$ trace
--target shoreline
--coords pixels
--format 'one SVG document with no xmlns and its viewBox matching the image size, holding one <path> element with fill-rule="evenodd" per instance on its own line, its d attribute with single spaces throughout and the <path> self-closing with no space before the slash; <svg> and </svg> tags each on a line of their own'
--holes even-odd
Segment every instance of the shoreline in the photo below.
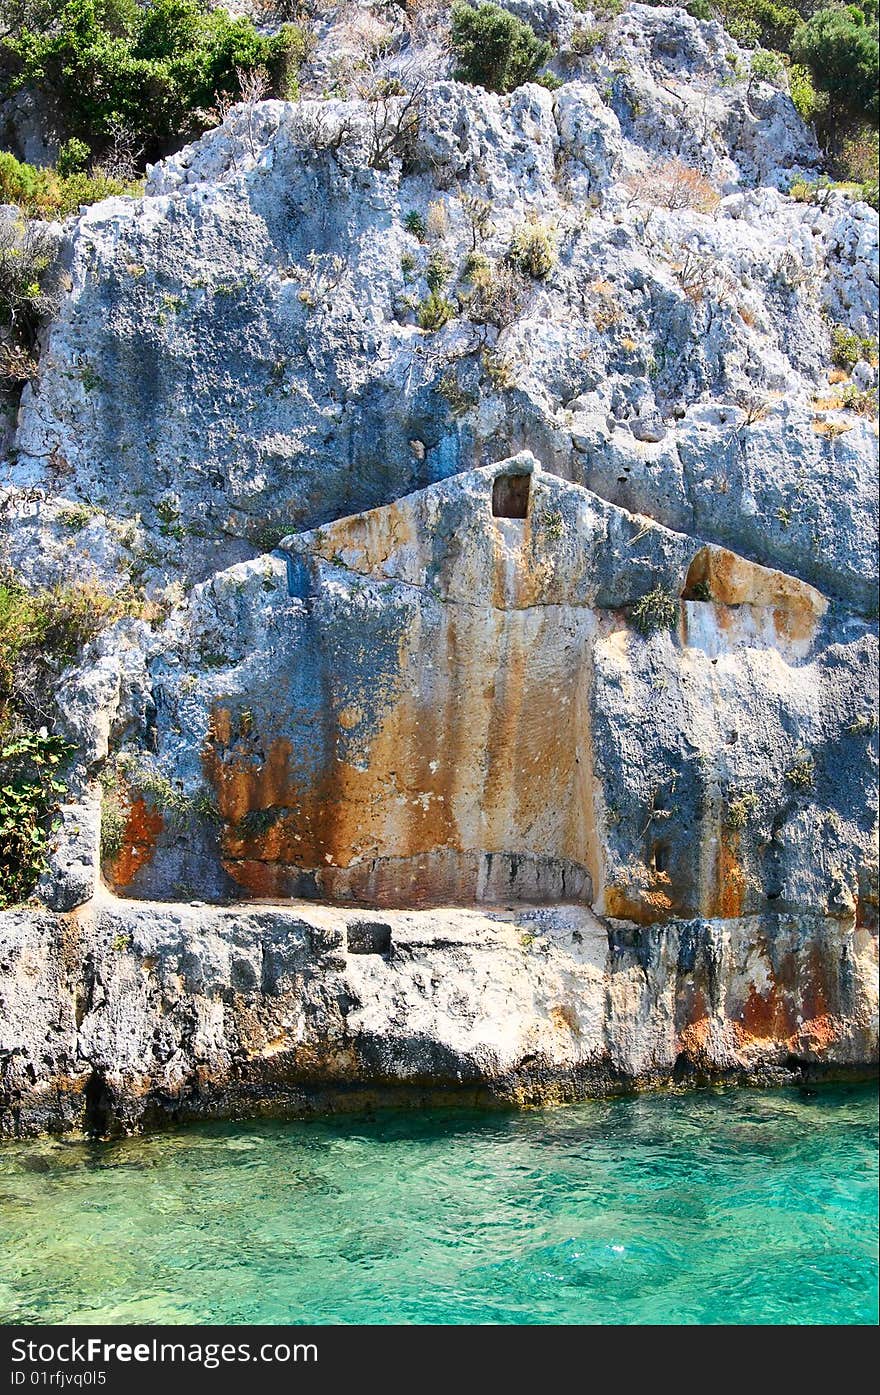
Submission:
<svg viewBox="0 0 880 1395">
<path fill-rule="evenodd" d="M 874 1079 L 877 1074 L 876 935 L 853 919 L 778 913 L 727 920 L 677 920 L 646 926 L 601 918 L 582 904 L 378 912 L 305 902 L 217 907 L 123 901 L 103 893 L 75 912 L 7 911 L 0 927 L 0 994 L 5 1016 L 0 1039 L 0 1139 L 46 1135 L 96 1137 L 133 1135 L 201 1119 L 297 1118 L 378 1108 L 531 1108 L 614 1095 L 736 1084 L 756 1086 Z"/>
</svg>

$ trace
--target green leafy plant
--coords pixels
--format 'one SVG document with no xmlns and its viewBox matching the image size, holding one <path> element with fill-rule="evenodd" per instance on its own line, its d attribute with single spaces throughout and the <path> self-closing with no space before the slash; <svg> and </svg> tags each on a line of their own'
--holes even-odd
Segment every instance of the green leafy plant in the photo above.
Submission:
<svg viewBox="0 0 880 1395">
<path fill-rule="evenodd" d="M 753 791 L 748 790 L 729 797 L 725 809 L 723 823 L 729 828 L 736 830 L 742 829 L 754 818 L 760 808 L 761 802 L 759 796 Z"/>
<path fill-rule="evenodd" d="M 424 332 L 435 332 L 441 329 L 455 314 L 455 307 L 452 302 L 437 291 L 432 290 L 419 304 L 417 308 L 417 323 Z"/>
<path fill-rule="evenodd" d="M 116 763 L 106 765 L 100 776 L 101 792 L 101 810 L 100 843 L 101 857 L 103 861 L 112 861 L 118 856 L 122 849 L 128 818 L 123 788 Z"/>
<path fill-rule="evenodd" d="M 265 71 L 274 95 L 291 97 L 297 68 L 309 49 L 309 34 L 295 25 L 286 25 L 272 35 L 260 33 L 249 18 L 234 18 L 223 8 L 201 0 L 59 0 L 41 16 L 27 15 L 0 41 L 0 61 L 10 75 L 9 89 L 38 88 L 52 106 L 68 137 L 85 143 L 96 154 L 109 150 L 120 131 L 151 160 L 208 124 L 207 112 L 219 98 L 239 98 L 244 82 L 257 71 Z"/>
<path fill-rule="evenodd" d="M 102 778 L 102 787 L 118 794 L 124 791 L 141 797 L 156 809 L 175 818 L 180 822 L 195 818 L 208 822 L 220 822 L 221 815 L 211 792 L 204 787 L 188 793 L 149 758 L 127 751 L 119 753 Z"/>
<path fill-rule="evenodd" d="M 405 216 L 403 220 L 404 228 L 420 242 L 424 242 L 427 236 L 427 227 L 425 219 L 421 213 L 417 210 L 410 210 Z"/>
<path fill-rule="evenodd" d="M 498 93 L 507 93 L 534 77 L 551 56 L 552 50 L 549 43 L 539 40 L 531 26 L 494 4 L 485 3 L 475 7 L 458 2 L 452 7 L 450 39 L 451 49 L 458 62 L 457 76 L 462 80 Z"/>
<path fill-rule="evenodd" d="M 573 31 L 568 45 L 571 52 L 577 56 L 585 56 L 591 54 L 598 48 L 604 37 L 604 32 L 600 27 L 577 27 Z"/>
<path fill-rule="evenodd" d="M 674 630 L 678 624 L 679 608 L 678 598 L 663 588 L 659 586 L 647 593 L 634 604 L 631 611 L 632 625 L 644 636 L 663 629 Z"/>
<path fill-rule="evenodd" d="M 61 510 L 58 515 L 58 522 L 71 533 L 79 533 L 87 526 L 92 519 L 100 515 L 100 511 L 90 505 L 82 503 L 76 503 Z"/>
<path fill-rule="evenodd" d="M 878 132 L 867 125 L 857 123 L 856 128 L 843 139 L 837 162 L 838 171 L 847 182 L 845 186 L 856 196 L 877 210 L 878 206 L 878 178 L 880 174 L 880 152 L 878 148 Z"/>
<path fill-rule="evenodd" d="M 848 384 L 844 387 L 841 397 L 843 407 L 857 415 L 872 419 L 876 419 L 878 415 L 878 392 L 876 388 L 864 390 L 857 388 L 855 384 Z"/>
<path fill-rule="evenodd" d="M 63 765 L 74 749 L 49 730 L 54 712 L 54 693 L 59 673 L 77 657 L 83 645 L 114 619 L 140 611 L 140 603 L 128 594 L 112 596 L 93 584 L 80 583 L 37 591 L 28 590 L 11 572 L 0 575 L 0 906 L 11 904 L 30 895 L 44 866 L 52 819 L 64 790 Z"/>
<path fill-rule="evenodd" d="M 59 152 L 56 164 L 57 172 L 62 178 L 85 172 L 90 162 L 91 154 L 89 146 L 83 140 L 73 137 L 64 143 Z"/>
<path fill-rule="evenodd" d="M 462 385 L 454 371 L 451 370 L 442 375 L 438 384 L 438 391 L 447 402 L 454 415 L 459 416 L 464 415 L 476 405 L 478 399 L 475 393 L 471 392 Z"/>
<path fill-rule="evenodd" d="M 828 96 L 815 86 L 810 69 L 806 65 L 792 63 L 788 69 L 789 94 L 798 113 L 805 122 L 812 123 L 824 112 L 828 104 Z"/>
<path fill-rule="evenodd" d="M 876 340 L 861 336 L 841 325 L 833 325 L 831 331 L 831 358 L 835 365 L 849 372 L 860 359 L 876 364 L 878 359 L 878 346 Z"/>
<path fill-rule="evenodd" d="M 778 87 L 783 81 L 785 70 L 781 56 L 775 51 L 759 48 L 753 53 L 750 64 L 749 77 L 750 85 L 755 81 L 762 81 Z"/>
<path fill-rule="evenodd" d="M 45 229 L 24 220 L 18 223 L 12 219 L 6 219 L 0 227 L 0 329 L 5 330 L 7 341 L 26 349 L 33 345 L 40 322 L 54 309 L 54 297 L 50 282 L 53 259 L 53 244 Z"/>
<path fill-rule="evenodd" d="M 835 5 L 820 9 L 797 30 L 791 50 L 796 61 L 809 67 L 817 85 L 830 94 L 835 108 L 852 116 L 866 118 L 875 123 L 878 117 L 878 87 L 877 0 L 865 0 L 860 4 Z"/>
<path fill-rule="evenodd" d="M 0 740 L 0 909 L 16 904 L 30 897 L 46 864 L 46 854 L 51 823 L 66 787 L 59 774 L 74 749 L 59 736 L 49 734 L 44 726 L 35 732 L 18 725 Z"/>
<path fill-rule="evenodd" d="M 466 193 L 462 194 L 462 208 L 471 227 L 472 241 L 471 257 L 479 256 L 477 249 L 478 240 L 486 237 L 490 230 L 492 217 L 492 205 L 490 201 L 478 196 Z"/>
<path fill-rule="evenodd" d="M 13 712 L 30 715 L 41 724 L 49 714 L 47 699 L 55 678 L 63 667 L 73 661 L 83 646 L 109 624 L 122 616 L 142 613 L 144 604 L 129 592 L 112 595 L 93 583 L 82 582 L 35 591 L 28 590 L 12 573 L 0 574 L 0 728 Z"/>
<path fill-rule="evenodd" d="M 448 283 L 452 270 L 449 260 L 441 249 L 435 247 L 429 255 L 425 271 L 425 279 L 430 291 L 439 294 L 443 291 Z"/>
</svg>

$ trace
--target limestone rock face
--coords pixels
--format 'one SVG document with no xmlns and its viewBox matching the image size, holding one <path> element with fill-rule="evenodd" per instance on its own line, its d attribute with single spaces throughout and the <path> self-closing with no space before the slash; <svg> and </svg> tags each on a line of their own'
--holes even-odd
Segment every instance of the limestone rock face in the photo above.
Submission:
<svg viewBox="0 0 880 1395">
<path fill-rule="evenodd" d="M 79 580 L 139 600 L 59 679 L 57 728 L 77 749 L 36 906 L 0 913 L 0 1130 L 138 1128 L 175 1115 L 314 1108 L 390 1097 L 540 1100 L 649 1083 L 869 1068 L 877 1055 L 877 427 L 869 409 L 877 378 L 877 214 L 842 190 L 802 203 L 788 190 L 819 173 L 819 153 L 784 90 L 746 79 L 749 59 L 720 27 L 669 7 L 627 6 L 592 53 L 582 37 L 594 18 L 564 0 L 505 0 L 554 42 L 555 90 L 530 82 L 504 98 L 461 83 L 438 48 L 413 115 L 405 96 L 324 96 L 369 33 L 399 33 L 396 5 L 322 19 L 301 102 L 242 103 L 214 131 L 150 170 L 143 198 L 106 200 L 57 227 L 59 299 L 0 468 L 2 560 L 33 588 Z"/>
<path fill-rule="evenodd" d="M 533 457 L 522 455 L 435 485 L 384 507 L 292 537 L 263 561 L 239 564 L 196 588 L 189 607 L 170 622 L 150 669 L 157 708 L 156 751 L 145 782 L 180 789 L 195 810 L 207 791 L 213 816 L 206 822 L 157 816 L 146 838 L 139 801 L 129 814 L 138 857 L 125 847 L 107 876 L 130 894 L 174 898 L 185 884 L 197 895 L 304 896 L 390 906 L 473 902 L 578 900 L 642 924 L 683 916 L 826 912 L 846 886 L 852 908 L 871 853 L 874 812 L 871 707 L 877 652 L 870 626 L 841 615 L 809 585 L 622 510 L 540 469 Z"/>
<path fill-rule="evenodd" d="M 828 388 L 829 316 L 862 335 L 877 334 L 877 221 L 872 209 L 838 193 L 818 207 L 781 194 L 797 176 L 814 177 L 817 153 L 787 94 L 731 78 L 731 61 L 746 61 L 719 25 L 695 22 L 683 10 L 630 5 L 588 70 L 569 63 L 559 91 L 528 83 L 505 98 L 443 78 L 430 85 L 407 141 L 392 142 L 404 99 L 274 101 L 236 107 L 219 128 L 151 170 L 146 198 L 107 200 L 70 223 L 62 258 L 70 287 L 48 332 L 37 379 L 25 389 L 8 480 L 29 541 L 12 547 L 13 561 L 40 580 L 60 574 L 72 560 L 103 577 L 134 577 L 152 587 L 199 579 L 274 545 L 283 534 L 373 507 L 453 474 L 530 448 L 548 469 L 680 531 L 695 532 L 870 608 L 876 583 L 875 428 Z M 532 219 L 548 232 L 554 251 L 546 276 L 504 272 L 514 237 Z M 418 308 L 439 273 L 452 314 L 435 333 L 418 328 Z M 474 249 L 483 257 L 504 295 L 475 294 Z M 83 503 L 94 512 L 85 536 L 71 538 L 63 518 Z M 26 492 L 36 487 L 50 497 L 35 523 Z M 475 201 L 489 212 L 475 231 Z"/>
<path fill-rule="evenodd" d="M 563 1101 L 642 1086 L 730 1079 L 764 1083 L 866 1072 L 876 1047 L 876 978 L 870 931 L 840 921 L 780 916 L 672 923 L 646 933 L 575 906 L 487 913 L 471 909 L 381 913 L 304 905 L 220 909 L 100 900 L 74 917 L 9 912 L 0 957 L 0 983 L 7 1009 L 0 1024 L 0 1136 L 67 1130 L 116 1133 L 188 1118 L 310 1112 L 397 1103 L 434 1105 Z"/>
</svg>

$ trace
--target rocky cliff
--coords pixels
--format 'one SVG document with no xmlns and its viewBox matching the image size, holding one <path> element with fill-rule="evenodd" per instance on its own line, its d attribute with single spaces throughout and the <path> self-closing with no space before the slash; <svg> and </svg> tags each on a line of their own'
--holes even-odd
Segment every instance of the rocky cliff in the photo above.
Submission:
<svg viewBox="0 0 880 1395">
<path fill-rule="evenodd" d="M 56 688 L 58 727 L 74 748 L 53 848 L 34 904 L 1 913 L 0 1128 L 128 1128 L 170 1116 L 322 1107 L 382 1098 L 538 1100 L 664 1082 L 870 1068 L 877 1055 L 876 423 L 867 408 L 876 376 L 877 216 L 844 192 L 801 203 L 785 191 L 816 171 L 818 151 L 783 90 L 730 80 L 742 55 L 720 25 L 632 4 L 595 54 L 565 50 L 581 19 L 564 1 L 517 8 L 561 34 L 558 89 L 529 83 L 503 98 L 442 76 L 397 95 L 240 104 L 203 139 L 151 170 L 143 198 L 111 199 L 52 229 L 64 291 L 22 400 L 3 475 L 6 562 L 30 588 L 79 580 L 144 602 L 101 634 Z M 833 332 L 863 346 L 844 369 L 831 363 Z"/>
</svg>

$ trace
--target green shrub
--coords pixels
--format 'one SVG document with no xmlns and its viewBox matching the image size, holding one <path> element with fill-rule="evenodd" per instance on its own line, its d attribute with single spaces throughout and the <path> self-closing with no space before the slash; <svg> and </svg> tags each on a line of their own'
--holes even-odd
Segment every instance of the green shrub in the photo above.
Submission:
<svg viewBox="0 0 880 1395">
<path fill-rule="evenodd" d="M 835 365 L 849 372 L 860 359 L 876 364 L 878 359 L 878 350 L 877 341 L 861 336 L 841 325 L 833 325 L 831 331 L 831 358 Z"/>
<path fill-rule="evenodd" d="M 828 95 L 815 87 L 809 67 L 802 64 L 791 64 L 788 71 L 790 97 L 795 107 L 802 119 L 808 123 L 812 123 L 825 112 L 828 105 Z"/>
<path fill-rule="evenodd" d="M 760 46 L 774 50 L 789 51 L 792 38 L 801 22 L 801 16 L 793 6 L 775 4 L 772 0 L 719 0 L 717 7 L 721 14 L 726 28 L 733 38 L 744 47 L 753 48 Z"/>
<path fill-rule="evenodd" d="M 50 826 L 66 787 L 58 777 L 64 762 L 72 754 L 73 748 L 56 735 L 50 735 L 44 727 L 35 732 L 17 726 L 0 738 L 0 909 L 22 902 L 31 895 L 45 866 Z"/>
<path fill-rule="evenodd" d="M 291 101 L 299 96 L 299 71 L 313 50 L 313 37 L 311 31 L 294 24 L 285 24 L 279 32 L 267 58 L 267 69 L 274 95 L 283 100 Z"/>
<path fill-rule="evenodd" d="M 35 167 L 19 161 L 9 152 L 0 152 L 0 202 L 18 205 L 28 217 L 44 219 L 63 219 L 83 205 L 89 205 L 108 197 L 138 192 L 139 185 L 124 183 L 98 170 L 92 173 L 79 170 L 62 173 L 61 155 L 57 169 Z M 60 153 L 84 143 L 70 140 Z"/>
<path fill-rule="evenodd" d="M 21 901 L 31 894 L 44 867 L 49 830 L 65 786 L 59 776 L 65 761 L 74 749 L 48 730 L 51 721 L 54 689 L 58 673 L 75 659 L 84 644 L 120 615 L 137 610 L 130 597 L 112 597 L 94 585 L 82 583 L 39 591 L 28 591 L 12 574 L 0 576 L 0 908 Z"/>
<path fill-rule="evenodd" d="M 878 415 L 878 392 L 877 388 L 863 390 L 850 383 L 844 387 L 841 397 L 843 407 L 857 415 L 872 419 L 876 419 Z"/>
<path fill-rule="evenodd" d="M 58 174 L 63 178 L 70 175 L 83 173 L 88 167 L 91 156 L 90 148 L 85 143 L 74 136 L 64 144 L 59 152 L 56 165 Z"/>
<path fill-rule="evenodd" d="M 193 819 L 199 819 L 206 822 L 221 822 L 222 817 L 212 793 L 203 787 L 188 795 L 180 784 L 172 781 L 152 760 L 124 750 L 106 767 L 101 778 L 102 788 L 109 804 L 117 803 L 123 808 L 127 807 L 126 795 L 136 795 L 180 824 Z"/>
<path fill-rule="evenodd" d="M 759 797 L 754 791 L 747 790 L 730 796 L 725 809 L 723 822 L 728 828 L 739 830 L 746 826 L 755 816 L 759 811 L 761 804 Z"/>
<path fill-rule="evenodd" d="M 862 5 L 853 4 L 820 9 L 798 31 L 791 50 L 796 61 L 809 67 L 818 86 L 829 93 L 835 107 L 855 117 L 867 117 L 876 123 L 878 115 L 878 52 L 876 32 L 877 0 L 863 0 Z"/>
<path fill-rule="evenodd" d="M 585 56 L 594 52 L 604 38 L 604 31 L 597 27 L 576 28 L 572 34 L 569 44 L 570 51 L 577 56 Z"/>
<path fill-rule="evenodd" d="M 662 629 L 674 630 L 677 626 L 679 614 L 679 601 L 673 594 L 659 586 L 643 596 L 632 606 L 631 617 L 633 625 L 644 636 Z"/>
<path fill-rule="evenodd" d="M 286 95 L 308 45 L 308 35 L 294 26 L 285 26 L 271 37 L 258 33 L 250 19 L 232 17 L 221 7 L 213 8 L 207 0 L 66 0 L 51 6 L 42 25 L 25 17 L 0 44 L 0 61 L 11 74 L 10 90 L 34 86 L 46 93 L 68 136 L 83 141 L 100 154 L 122 129 L 147 158 L 155 158 L 183 138 L 205 127 L 205 113 L 220 96 L 235 97 L 240 94 L 240 76 L 262 68 L 270 75 L 276 95 Z"/>
<path fill-rule="evenodd" d="M 457 75 L 459 79 L 498 93 L 507 93 L 533 78 L 553 53 L 550 44 L 539 40 L 530 26 L 494 4 L 484 3 L 475 8 L 463 3 L 453 5 L 451 20 L 451 49 L 459 64 Z"/>
<path fill-rule="evenodd" d="M 425 220 L 422 214 L 416 210 L 411 210 L 405 216 L 403 220 L 403 224 L 407 231 L 416 238 L 420 242 L 424 242 L 427 235 L 427 228 Z"/>
<path fill-rule="evenodd" d="M 54 678 L 63 667 L 73 661 L 83 646 L 109 624 L 123 616 L 141 613 L 141 603 L 129 593 L 112 595 L 93 583 L 81 582 L 35 591 L 29 590 L 10 572 L 0 577 L 0 731 L 16 712 L 41 723 L 46 717 Z"/>
<path fill-rule="evenodd" d="M 801 790 L 813 789 L 815 781 L 815 764 L 811 755 L 807 754 L 798 760 L 786 773 L 785 779 L 795 788 Z"/>
<path fill-rule="evenodd" d="M 523 273 L 537 279 L 543 279 L 549 274 L 557 260 L 556 234 L 553 228 L 538 221 L 528 221 L 516 230 L 512 238 L 509 254 L 512 263 Z"/>
<path fill-rule="evenodd" d="M 760 48 L 753 53 L 750 64 L 750 79 L 766 82 L 777 86 L 781 84 L 785 70 L 781 56 L 774 51 Z"/>
<path fill-rule="evenodd" d="M 438 294 L 443 291 L 448 283 L 452 269 L 448 259 L 441 249 L 435 248 L 431 252 L 428 258 L 425 273 L 425 279 L 430 291 Z"/>
<path fill-rule="evenodd" d="M 438 291 L 432 290 L 419 304 L 417 310 L 417 321 L 420 328 L 427 332 L 435 332 L 442 328 L 455 314 L 455 306 Z"/>
<path fill-rule="evenodd" d="M 818 204 L 823 205 L 834 186 L 832 181 L 823 176 L 814 182 L 800 179 L 794 181 L 789 190 L 789 196 L 797 202 L 808 204 Z"/>
<path fill-rule="evenodd" d="M 831 193 L 841 191 L 878 209 L 878 185 L 876 177 L 863 183 L 852 180 L 835 181 L 822 175 L 817 181 L 795 180 L 789 191 L 789 196 L 798 202 L 816 204 L 822 207 L 826 206 Z"/>
<path fill-rule="evenodd" d="M 5 347 L 26 350 L 32 347 L 41 318 L 52 311 L 54 303 L 49 285 L 50 273 L 54 255 L 52 242 L 45 230 L 32 223 L 6 220 L 0 228 L 0 327 L 4 331 Z"/>
<path fill-rule="evenodd" d="M 102 861 L 112 861 L 121 852 L 128 821 L 128 812 L 116 767 L 107 766 L 100 776 L 101 788 L 100 852 Z"/>
<path fill-rule="evenodd" d="M 837 161 L 837 169 L 844 179 L 852 182 L 855 194 L 874 208 L 878 208 L 878 152 L 878 131 L 867 124 L 860 124 L 843 141 Z"/>
</svg>

